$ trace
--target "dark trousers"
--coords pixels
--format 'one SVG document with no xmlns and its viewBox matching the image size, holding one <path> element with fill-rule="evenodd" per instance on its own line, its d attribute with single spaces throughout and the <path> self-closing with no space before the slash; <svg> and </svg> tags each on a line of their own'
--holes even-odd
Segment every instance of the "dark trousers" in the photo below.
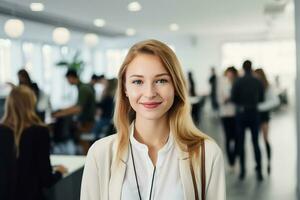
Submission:
<svg viewBox="0 0 300 200">
<path fill-rule="evenodd" d="M 245 171 L 245 134 L 246 128 L 250 128 L 252 138 L 252 142 L 254 150 L 255 157 L 256 163 L 256 170 L 261 173 L 261 153 L 258 140 L 259 138 L 259 113 L 256 111 L 245 111 L 237 114 L 237 119 L 236 117 L 237 122 L 238 138 L 237 147 L 238 145 L 238 152 L 240 157 L 240 161 L 241 171 L 243 174 Z"/>
<path fill-rule="evenodd" d="M 237 137 L 236 118 L 234 117 L 223 117 L 221 118 L 225 135 L 225 143 L 227 156 L 229 163 L 230 166 L 233 166 L 235 163 L 236 156 L 237 152 L 236 145 Z"/>
<path fill-rule="evenodd" d="M 91 145 L 90 141 L 86 141 L 81 139 L 80 136 L 80 135 L 85 134 L 89 134 L 91 132 L 94 125 L 94 122 L 79 122 L 78 124 L 79 144 L 81 145 L 83 152 L 84 155 L 86 155 Z"/>
</svg>

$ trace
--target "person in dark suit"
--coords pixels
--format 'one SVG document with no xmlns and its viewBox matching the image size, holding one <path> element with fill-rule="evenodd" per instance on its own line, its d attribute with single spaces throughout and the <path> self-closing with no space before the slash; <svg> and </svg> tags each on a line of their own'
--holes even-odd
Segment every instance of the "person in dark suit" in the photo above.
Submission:
<svg viewBox="0 0 300 200">
<path fill-rule="evenodd" d="M 237 141 L 237 148 L 239 153 L 240 159 L 240 175 L 239 177 L 242 181 L 245 177 L 246 170 L 245 167 L 245 153 L 244 149 L 245 137 L 245 132 L 246 128 L 250 128 L 256 163 L 256 170 L 257 180 L 262 181 L 263 179 L 261 161 L 261 153 L 258 140 L 259 138 L 259 124 L 260 126 L 259 112 L 257 108 L 259 102 L 263 102 L 264 98 L 264 89 L 262 83 L 257 78 L 253 76 L 252 71 L 252 61 L 246 60 L 243 64 L 244 76 L 240 78 L 234 83 L 232 88 L 231 99 L 236 106 L 237 134 L 238 132 Z"/>
<path fill-rule="evenodd" d="M 217 99 L 217 81 L 218 83 L 217 76 L 215 70 L 215 69 L 213 66 L 211 69 L 211 75 L 209 79 L 209 83 L 211 88 L 210 92 L 211 104 L 213 111 L 218 111 L 219 107 Z"/>
<path fill-rule="evenodd" d="M 1 165 L 0 178 L 1 182 L 0 199 L 11 200 L 40 200 L 44 199 L 42 189 L 51 186 L 57 182 L 67 170 L 64 166 L 57 166 L 53 173 L 50 161 L 50 140 L 48 128 L 44 126 L 39 117 L 36 115 L 35 110 L 36 98 L 33 91 L 29 87 L 21 85 L 13 88 L 6 100 L 5 112 L 0 124 L 0 161 Z M 6 189 L 1 189 L 3 184 Z"/>
</svg>

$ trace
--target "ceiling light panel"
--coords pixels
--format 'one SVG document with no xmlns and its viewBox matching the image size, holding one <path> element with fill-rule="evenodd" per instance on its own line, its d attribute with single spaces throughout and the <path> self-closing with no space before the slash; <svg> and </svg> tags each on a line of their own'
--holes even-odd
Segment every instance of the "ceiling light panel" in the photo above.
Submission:
<svg viewBox="0 0 300 200">
<path fill-rule="evenodd" d="M 44 10 L 44 5 L 41 3 L 31 3 L 30 5 L 30 9 L 35 12 L 39 12 Z"/>
<path fill-rule="evenodd" d="M 126 31 L 126 35 L 131 36 L 135 35 L 136 34 L 136 30 L 132 28 L 128 28 Z"/>
<path fill-rule="evenodd" d="M 137 1 L 129 3 L 127 7 L 129 11 L 134 12 L 140 11 L 142 8 L 141 4 L 138 2 Z"/>
<path fill-rule="evenodd" d="M 105 26 L 106 22 L 104 19 L 99 18 L 94 20 L 94 25 L 98 27 L 102 27 Z"/>
<path fill-rule="evenodd" d="M 172 23 L 172 25 L 171 23 L 169 27 L 171 31 L 175 31 L 179 30 L 179 25 L 175 23 Z"/>
</svg>

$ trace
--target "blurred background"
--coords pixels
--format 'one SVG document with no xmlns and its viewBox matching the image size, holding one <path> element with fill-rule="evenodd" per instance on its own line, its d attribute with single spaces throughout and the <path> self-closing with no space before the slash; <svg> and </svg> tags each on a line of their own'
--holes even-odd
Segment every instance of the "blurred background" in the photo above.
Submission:
<svg viewBox="0 0 300 200">
<path fill-rule="evenodd" d="M 250 1 L 232 0 L 223 1 L 211 0 L 190 0 L 186 1 L 170 0 L 153 1 L 107 0 L 42 0 L 38 1 L 24 0 L 0 0 L 0 117 L 3 117 L 5 97 L 9 94 L 12 84 L 19 85 L 18 72 L 24 68 L 30 76 L 31 81 L 37 84 L 39 89 L 37 111 L 41 112 L 45 123 L 51 128 L 51 165 L 64 164 L 69 170 L 69 174 L 45 192 L 49 199 L 79 199 L 80 184 L 85 152 L 94 141 L 113 132 L 111 120 L 104 117 L 103 99 L 104 90 L 114 88 L 114 82 L 119 68 L 130 47 L 138 41 L 146 39 L 158 39 L 168 44 L 176 52 L 187 78 L 190 71 L 193 79 L 194 93 L 190 95 L 194 110 L 193 117 L 200 129 L 215 139 L 224 151 L 226 166 L 227 199 L 234 200 L 238 199 L 277 200 L 285 199 L 294 200 L 299 199 L 298 194 L 300 175 L 298 139 L 299 129 L 298 129 L 300 104 L 296 100 L 299 95 L 299 54 L 295 49 L 300 47 L 300 4 L 298 0 L 254 0 Z M 241 73 L 244 60 L 251 60 L 253 69 L 262 67 L 280 102 L 270 109 L 271 120 L 269 122 L 269 140 L 272 147 L 271 174 L 267 170 L 267 157 L 263 134 L 258 137 L 261 148 L 264 181 L 256 181 L 254 155 L 250 134 L 246 134 L 246 155 L 247 176 L 242 182 L 238 177 L 239 167 L 237 162 L 233 167 L 228 164 L 226 152 L 226 139 L 219 110 L 214 107 L 212 91 L 216 89 L 211 81 L 213 68 L 216 81 L 224 78 L 224 71 L 232 65 Z M 77 116 L 52 117 L 54 113 L 76 104 L 78 95 L 76 86 L 69 84 L 64 74 L 71 69 L 76 70 L 81 81 L 91 85 L 94 91 L 96 102 L 95 124 L 100 125 L 75 137 L 72 129 Z M 216 87 L 223 87 L 216 82 Z"/>
</svg>

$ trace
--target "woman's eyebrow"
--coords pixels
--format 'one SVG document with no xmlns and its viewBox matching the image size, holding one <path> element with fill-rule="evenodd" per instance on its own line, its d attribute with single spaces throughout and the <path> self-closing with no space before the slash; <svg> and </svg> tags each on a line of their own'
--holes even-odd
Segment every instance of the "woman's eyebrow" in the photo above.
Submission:
<svg viewBox="0 0 300 200">
<path fill-rule="evenodd" d="M 130 75 L 129 78 L 136 77 L 141 78 L 145 77 L 143 75 L 133 74 L 134 75 Z M 169 76 L 169 74 L 167 73 L 163 73 L 155 75 L 155 77 L 165 76 Z"/>
<path fill-rule="evenodd" d="M 154 76 L 156 77 L 165 76 L 169 76 L 169 74 L 167 73 L 161 73 L 163 74 L 158 74 Z"/>
<path fill-rule="evenodd" d="M 133 77 L 137 77 L 141 78 L 145 76 L 142 75 L 133 75 L 129 76 L 129 78 Z"/>
</svg>

